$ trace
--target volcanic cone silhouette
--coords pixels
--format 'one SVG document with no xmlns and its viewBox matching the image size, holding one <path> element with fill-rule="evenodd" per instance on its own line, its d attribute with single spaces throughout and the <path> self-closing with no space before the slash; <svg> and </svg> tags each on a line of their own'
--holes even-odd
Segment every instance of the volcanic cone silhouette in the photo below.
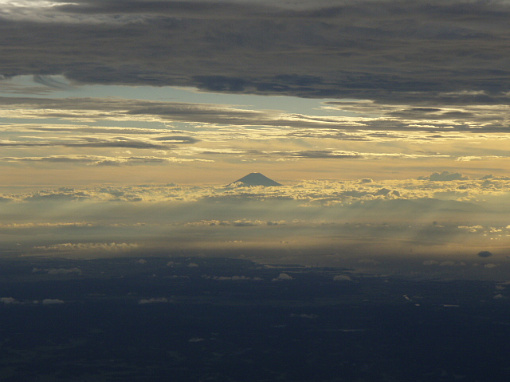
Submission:
<svg viewBox="0 0 510 382">
<path fill-rule="evenodd" d="M 274 186 L 281 186 L 281 184 L 276 182 L 260 173 L 255 172 L 247 175 L 239 179 L 230 185 L 249 186 L 263 186 L 267 187 Z"/>
</svg>

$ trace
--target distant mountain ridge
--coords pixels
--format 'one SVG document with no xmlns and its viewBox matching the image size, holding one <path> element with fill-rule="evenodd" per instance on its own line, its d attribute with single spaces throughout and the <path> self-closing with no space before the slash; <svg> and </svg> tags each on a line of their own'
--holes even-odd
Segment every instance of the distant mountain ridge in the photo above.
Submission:
<svg viewBox="0 0 510 382">
<path fill-rule="evenodd" d="M 270 187 L 281 186 L 281 183 L 276 182 L 262 174 L 257 172 L 253 172 L 237 180 L 228 186 L 233 186 L 237 185 L 242 186 L 259 186 Z"/>
</svg>

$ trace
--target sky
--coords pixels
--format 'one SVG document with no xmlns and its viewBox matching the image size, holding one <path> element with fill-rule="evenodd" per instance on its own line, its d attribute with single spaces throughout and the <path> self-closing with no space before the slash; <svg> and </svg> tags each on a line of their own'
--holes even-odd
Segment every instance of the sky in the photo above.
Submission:
<svg viewBox="0 0 510 382">
<path fill-rule="evenodd" d="M 510 251 L 510 186 L 508 105 L 510 97 L 509 0 L 460 1 L 312 0 L 293 1 L 237 0 L 158 1 L 142 0 L 8 1 L 0 1 L 0 255 L 5 256 L 53 256 L 88 257 L 190 253 L 249 257 L 259 261 L 348 266 L 364 271 L 423 273 L 444 275 L 446 271 L 479 277 L 506 278 Z M 260 172 L 284 186 L 272 188 L 226 186 L 250 172 Z M 479 251 L 490 251 L 491 257 L 478 257 Z"/>
</svg>

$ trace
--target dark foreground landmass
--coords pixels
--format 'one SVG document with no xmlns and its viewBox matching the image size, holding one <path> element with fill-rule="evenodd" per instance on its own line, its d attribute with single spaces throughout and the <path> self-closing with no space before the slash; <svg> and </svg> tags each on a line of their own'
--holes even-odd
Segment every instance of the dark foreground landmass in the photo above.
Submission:
<svg viewBox="0 0 510 382">
<path fill-rule="evenodd" d="M 38 259 L 4 260 L 0 262 L 0 381 L 390 381 L 508 381 L 510 377 L 510 306 L 505 283 L 489 281 L 424 281 L 352 274 L 346 269 L 263 266 L 244 260 L 188 258 L 131 258 L 81 261 Z"/>
</svg>

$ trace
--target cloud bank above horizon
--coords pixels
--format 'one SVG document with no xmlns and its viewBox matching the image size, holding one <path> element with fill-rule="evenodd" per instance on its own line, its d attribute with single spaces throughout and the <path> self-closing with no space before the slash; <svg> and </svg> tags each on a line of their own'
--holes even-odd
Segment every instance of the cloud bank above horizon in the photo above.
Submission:
<svg viewBox="0 0 510 382">
<path fill-rule="evenodd" d="M 311 265 L 349 267 L 353 270 L 443 277 L 447 274 L 456 277 L 504 278 L 509 268 L 510 227 L 507 217 L 510 210 L 510 179 L 486 176 L 481 179 L 470 179 L 460 174 L 444 172 L 413 180 L 375 181 L 367 178 L 350 181 L 305 181 L 278 187 L 210 186 L 147 185 L 116 187 L 50 189 L 2 196 L 1 250 L 4 256 L 50 256 L 85 259 L 98 257 L 149 256 L 223 256 L 245 258 L 265 263 L 296 263 Z M 478 253 L 491 253 L 490 257 Z"/>
</svg>

